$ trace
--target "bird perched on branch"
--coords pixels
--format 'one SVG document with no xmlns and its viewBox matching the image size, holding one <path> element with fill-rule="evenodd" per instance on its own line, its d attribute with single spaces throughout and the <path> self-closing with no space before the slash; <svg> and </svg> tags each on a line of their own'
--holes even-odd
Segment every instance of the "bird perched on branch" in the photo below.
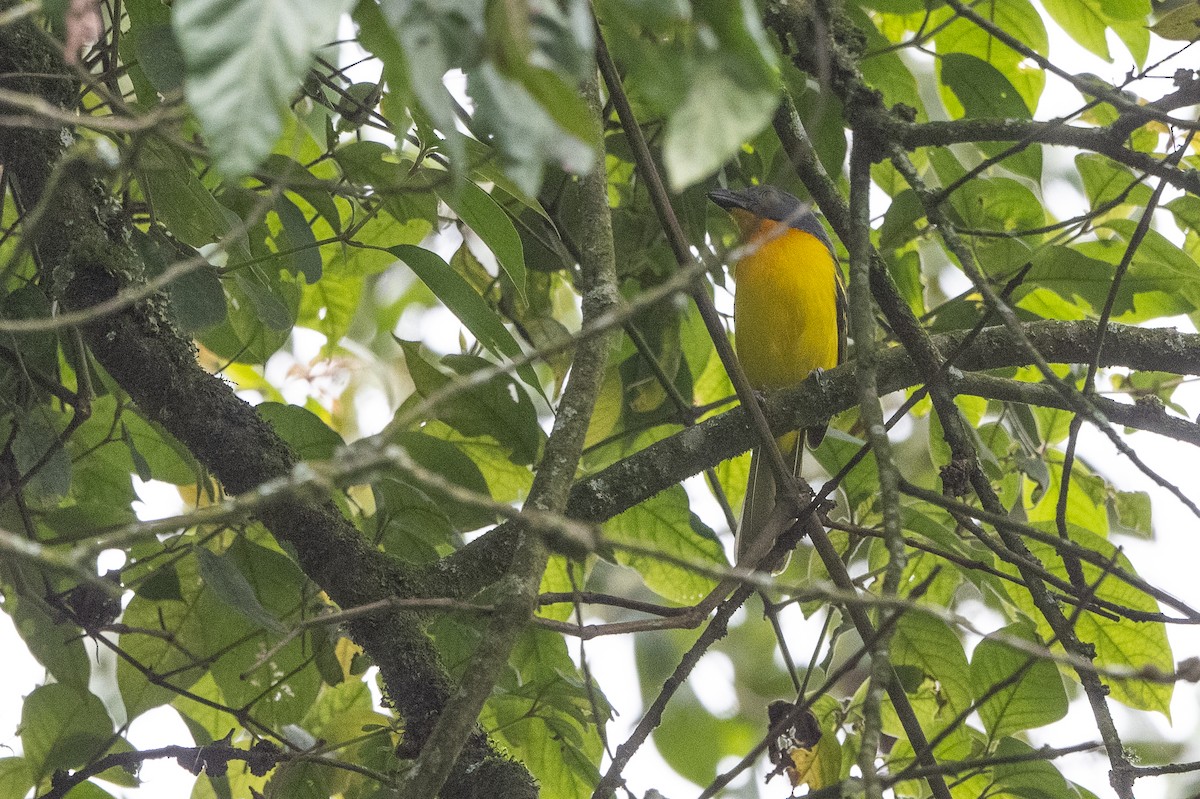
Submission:
<svg viewBox="0 0 1200 799">
<path fill-rule="evenodd" d="M 847 336 L 847 305 L 841 274 L 832 241 L 808 205 L 790 194 L 771 186 L 755 186 L 740 190 L 716 189 L 707 196 L 731 214 L 740 232 L 742 255 L 734 266 L 736 353 L 752 388 L 765 392 L 798 385 L 813 371 L 833 368 L 844 360 Z M 736 545 L 739 563 L 757 541 L 775 504 L 776 485 L 765 456 L 755 447 Z M 799 475 L 806 436 L 810 446 L 818 446 L 825 433 L 825 425 L 783 435 L 777 440 L 786 464 Z"/>
</svg>

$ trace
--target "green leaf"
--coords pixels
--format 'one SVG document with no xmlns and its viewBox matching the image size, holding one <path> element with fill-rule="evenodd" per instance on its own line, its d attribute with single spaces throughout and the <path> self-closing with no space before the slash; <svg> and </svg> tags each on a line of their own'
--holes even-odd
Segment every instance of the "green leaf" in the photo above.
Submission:
<svg viewBox="0 0 1200 799">
<path fill-rule="evenodd" d="M 1045 82 L 1045 73 L 1039 68 L 1026 62 L 1025 56 L 1001 43 L 987 31 L 965 19 L 956 16 L 950 8 L 944 7 L 934 12 L 930 22 L 938 32 L 933 38 L 939 54 L 963 53 L 975 56 L 996 68 L 1020 94 L 1027 108 L 1036 108 Z M 1041 55 L 1046 56 L 1049 51 L 1049 39 L 1040 14 L 1028 0 L 991 0 L 985 14 L 989 21 Z"/>
<path fill-rule="evenodd" d="M 138 64 L 151 84 L 159 93 L 166 94 L 175 92 L 183 86 L 186 72 L 183 53 L 171 27 L 169 24 L 157 24 L 143 27 L 138 33 L 135 40 L 135 51 Z"/>
<path fill-rule="evenodd" d="M 1083 47 L 1106 61 L 1112 61 L 1107 41 L 1108 21 L 1099 0 L 1044 0 L 1043 5 L 1053 20 L 1079 44 Z"/>
<path fill-rule="evenodd" d="M 180 151 L 154 136 L 148 136 L 139 150 L 135 170 L 143 191 L 157 219 L 177 238 L 194 248 L 217 242 L 224 242 L 230 261 L 235 263 L 250 259 L 249 240 L 241 222 L 233 212 L 221 205 L 195 174 L 190 160 Z"/>
<path fill-rule="evenodd" d="M 274 208 L 282 224 L 287 249 L 292 250 L 290 257 L 294 265 L 290 270 L 293 275 L 302 273 L 310 286 L 318 281 L 322 274 L 322 258 L 312 228 L 302 211 L 289 199 L 281 193 L 276 200 Z"/>
<path fill-rule="evenodd" d="M 138 596 L 148 600 L 183 600 L 179 576 L 175 568 L 165 565 L 158 568 L 138 586 Z"/>
<path fill-rule="evenodd" d="M 273 280 L 265 273 L 267 269 L 254 266 L 236 271 L 233 276 L 235 283 L 250 300 L 258 318 L 272 331 L 288 331 L 294 322 L 294 312 L 289 306 L 288 299 L 281 296 L 275 289 L 279 281 Z"/>
<path fill-rule="evenodd" d="M 777 84 L 766 82 L 746 86 L 739 82 L 731 65 L 719 57 L 700 63 L 692 77 L 692 83 L 687 95 L 670 116 L 666 128 L 663 157 L 671 189 L 680 191 L 710 176 L 738 151 L 744 142 L 757 134 L 769 124 L 778 103 L 779 89 Z"/>
<path fill-rule="evenodd" d="M 951 205 L 966 226 L 981 229 L 1018 232 L 1045 224 L 1046 214 L 1041 201 L 1024 183 L 1015 179 L 1003 177 L 973 179 L 951 196 Z"/>
<path fill-rule="evenodd" d="M 19 730 L 26 763 L 35 784 L 55 771 L 81 766 L 103 753 L 113 737 L 113 725 L 101 700 L 83 688 L 60 683 L 42 685 L 25 697 Z"/>
<path fill-rule="evenodd" d="M 299 636 L 264 660 L 262 656 L 274 637 L 256 632 L 264 627 L 270 629 L 270 620 L 287 619 L 290 624 L 299 613 L 308 613 L 303 603 L 307 591 L 311 590 L 306 577 L 291 560 L 277 549 L 275 543 L 259 525 L 237 538 L 219 558 L 226 561 L 231 579 L 242 581 L 251 591 L 257 623 L 248 627 L 230 623 L 232 644 L 218 645 L 218 636 L 225 637 L 224 631 L 214 636 L 202 651 L 223 653 L 210 665 L 210 671 L 226 702 L 235 706 L 260 701 L 264 685 L 272 685 L 287 676 L 269 703 L 256 704 L 256 718 L 267 724 L 295 724 L 307 713 L 321 685 L 321 678 L 316 668 L 309 668 L 312 662 L 312 649 L 304 636 Z M 229 617 L 227 596 L 212 590 L 204 590 L 196 601 L 196 613 L 202 619 Z M 262 540 L 261 545 L 250 539 Z"/>
<path fill-rule="evenodd" d="M 206 586 L 214 592 L 228 607 L 256 625 L 277 634 L 282 634 L 286 632 L 284 625 L 261 604 L 247 578 L 239 571 L 237 566 L 230 558 L 216 554 L 204 547 L 198 546 L 193 549 L 198 562 L 200 575 Z"/>
<path fill-rule="evenodd" d="M 1136 622 L 1084 610 L 1074 624 L 1080 641 L 1095 646 L 1097 666 L 1134 669 L 1155 668 L 1168 675 L 1174 668 L 1170 645 L 1163 622 L 1143 621 Z M 1111 698 L 1135 709 L 1157 711 L 1169 718 L 1173 684 L 1101 677 L 1110 689 Z M 1142 591 L 1110 575 L 1104 575 L 1100 567 L 1084 562 L 1082 567 L 1085 584 L 1095 587 L 1095 598 L 1147 613 L 1159 613 L 1158 603 Z M 1109 542 L 1082 529 L 1072 528 L 1071 537 L 1076 544 L 1096 552 L 1105 561 L 1132 574 L 1136 573 L 1127 557 Z M 1051 641 L 1053 633 L 1048 624 L 1035 609 L 1027 591 L 1007 581 L 1004 588 L 1026 615 L 1038 623 L 1038 636 Z M 1063 559 L 1052 546 L 1026 538 L 1030 551 L 1050 573 L 1064 581 L 1068 579 Z M 1041 528 L 1054 532 L 1052 524 L 1041 524 Z M 1012 566 L 1002 566 L 1006 571 L 1013 572 Z"/>
<path fill-rule="evenodd" d="M 998 764 L 995 768 L 995 785 L 987 794 L 996 799 L 1079 799 L 1081 793 L 1069 784 L 1053 763 L 1046 760 L 1033 758 L 1034 749 L 1025 742 L 1015 738 L 1004 738 L 996 748 L 993 756 L 1000 760 L 1011 759 L 1011 762 Z"/>
<path fill-rule="evenodd" d="M 1050 289 L 1069 302 L 1081 305 L 1086 312 L 1097 313 L 1103 308 L 1112 284 L 1114 266 L 1108 259 L 1120 259 L 1125 247 L 1118 242 L 1089 242 L 1072 248 L 1055 246 L 1043 247 L 1033 258 L 1033 266 L 1026 278 L 1026 284 Z M 1200 278 L 1194 267 L 1184 270 L 1181 263 L 1170 263 L 1163 259 L 1135 257 L 1119 287 L 1114 304 L 1114 318 L 1126 323 L 1144 320 L 1171 313 L 1189 313 L 1197 306 L 1187 298 L 1200 295 Z M 1014 296 L 1024 297 L 1028 289 L 1019 289 Z"/>
<path fill-rule="evenodd" d="M 631 553 L 618 547 L 623 542 L 635 543 L 642 547 L 649 547 L 682 561 L 717 566 L 728 566 L 724 550 L 714 534 L 691 513 L 685 490 L 677 485 L 609 520 L 604 526 L 605 538 L 616 546 L 616 562 L 634 568 L 649 588 L 665 598 L 683 605 L 696 602 L 714 588 L 717 581 L 674 562 L 639 553 Z"/>
<path fill-rule="evenodd" d="M 1152 521 L 1152 506 L 1149 494 L 1142 491 L 1116 491 L 1110 498 L 1110 517 L 1115 517 L 1114 531 L 1139 538 L 1149 540 L 1154 539 Z"/>
<path fill-rule="evenodd" d="M 933 709 L 931 720 L 935 730 L 943 729 L 967 710 L 974 700 L 966 656 L 959 638 L 944 622 L 930 615 L 914 610 L 904 614 L 896 624 L 890 647 L 892 665 L 899 670 L 910 666 L 923 678 L 919 690 L 905 690 L 911 694 L 932 692 L 932 702 L 925 703 Z"/>
<path fill-rule="evenodd" d="M 1200 37 L 1200 2 L 1192 0 L 1174 8 L 1161 15 L 1157 21 L 1149 29 L 1163 39 L 1194 42 Z"/>
<path fill-rule="evenodd" d="M 1126 167 L 1100 154 L 1080 153 L 1075 156 L 1076 167 L 1083 182 L 1085 192 L 1092 210 L 1123 197 L 1123 203 L 1145 206 L 1149 199 L 1151 193 L 1149 188 Z"/>
<path fill-rule="evenodd" d="M 821 444 L 814 452 L 815 457 L 828 474 L 837 474 L 858 452 L 865 444 L 865 442 L 831 426 Z M 854 467 L 842 482 L 841 487 L 846 494 L 850 507 L 857 509 L 868 503 L 873 502 L 878 495 L 878 474 L 873 454 L 869 453 Z"/>
<path fill-rule="evenodd" d="M 466 281 L 435 253 L 412 245 L 400 245 L 387 249 L 397 258 L 405 263 L 466 327 L 485 349 L 500 357 L 519 358 L 522 354 L 521 348 L 488 304 Z M 527 384 L 540 390 L 540 383 L 530 365 L 518 367 L 517 372 Z"/>
<path fill-rule="evenodd" d="M 71 489 L 72 464 L 65 447 L 60 446 L 59 435 L 52 425 L 44 408 L 35 407 L 17 417 L 15 434 L 12 438 L 10 446 L 14 465 L 18 474 L 23 477 L 33 473 L 27 484 L 29 490 L 41 497 L 47 499 L 65 496 Z"/>
<path fill-rule="evenodd" d="M 113 795 L 96 784 L 89 781 L 85 781 L 76 785 L 65 795 L 64 799 L 114 799 Z M 112 772 L 112 768 L 105 775 Z"/>
<path fill-rule="evenodd" d="M 238 177 L 254 169 L 271 151 L 283 130 L 282 117 L 310 66 L 314 51 L 335 39 L 341 16 L 349 7 L 349 1 L 293 0 L 179 0 L 173 7 L 173 27 L 187 66 L 186 93 L 192 109 L 201 123 L 216 162 L 226 177 Z"/>
<path fill-rule="evenodd" d="M 375 521 L 376 531 L 374 539 L 385 551 L 411 562 L 429 563 L 450 552 L 458 542 L 457 529 L 475 529 L 477 519 L 456 519 L 455 507 L 446 505 L 418 485 L 396 477 L 388 477 L 373 482 L 372 489 L 376 507 Z"/>
<path fill-rule="evenodd" d="M 39 333 L 5 334 L 3 341 L 18 357 L 21 364 L 15 365 L 6 359 L 0 362 L 0 391 L 5 391 L 13 398 L 21 395 L 14 383 L 29 383 L 29 372 L 38 372 L 53 380 L 58 374 L 58 339 L 52 331 Z M 42 289 L 34 283 L 28 283 L 0 298 L 0 318 L 7 320 L 36 319 L 49 319 L 52 314 L 51 304 Z"/>
<path fill-rule="evenodd" d="M 6 757 L 0 759 L 0 799 L 24 799 L 34 785 L 27 760 L 22 757 Z"/>
<path fill-rule="evenodd" d="M 535 462 L 545 436 L 538 423 L 536 411 L 527 393 L 511 378 L 502 375 L 479 385 L 460 391 L 437 405 L 433 410 L 437 417 L 466 436 L 489 436 L 506 446 L 514 463 L 528 465 Z M 455 376 L 448 375 L 425 359 L 418 343 L 397 340 L 404 352 L 410 375 L 419 394 L 425 397 L 455 382 Z M 441 361 L 464 379 L 470 379 L 473 373 L 492 368 L 492 364 L 484 359 L 467 355 L 447 355 Z"/>
<path fill-rule="evenodd" d="M 698 785 L 710 784 L 718 774 L 718 765 L 724 758 L 741 755 L 756 744 L 766 724 L 766 719 L 759 727 L 743 717 L 727 718 L 716 717 L 700 703 L 690 685 L 685 684 L 674 696 L 664 712 L 661 725 L 655 729 L 653 738 L 655 747 L 671 767 L 682 776 Z"/>
<path fill-rule="evenodd" d="M 341 436 L 327 425 L 313 412 L 300 406 L 271 402 L 265 402 L 256 406 L 257 413 L 270 424 L 284 441 L 288 443 L 302 460 L 328 460 L 333 458 L 338 449 L 345 445 Z"/>
<path fill-rule="evenodd" d="M 169 433 L 143 419 L 132 407 L 119 404 L 115 395 L 105 395 L 93 401 L 91 417 L 80 426 L 71 440 L 72 452 L 83 459 L 76 462 L 76 468 L 95 460 L 100 462 L 99 468 L 111 473 L 122 475 L 127 483 L 129 474 L 140 470 L 132 455 L 135 448 L 153 478 L 178 485 L 195 483 L 198 467 L 188 450 Z M 111 431 L 123 428 L 128 434 L 128 441 L 124 435 L 115 438 Z M 76 490 L 81 484 L 76 481 Z"/>
<path fill-rule="evenodd" d="M 1031 110 L 1006 77 L 992 65 L 972 55 L 963 53 L 946 53 L 938 62 L 941 66 L 941 80 L 954 94 L 962 105 L 966 118 L 988 118 L 1031 119 Z"/>
<path fill-rule="evenodd" d="M 145 264 L 147 277 L 158 277 L 169 267 L 181 261 L 191 261 L 190 270 L 172 280 L 166 289 L 170 300 L 170 313 L 182 332 L 189 333 L 209 328 L 225 320 L 227 311 L 225 292 L 216 268 L 191 246 L 158 227 L 152 227 L 146 234 L 134 228 L 131 242 Z"/>
<path fill-rule="evenodd" d="M 59 621 L 46 613 L 40 602 L 19 598 L 14 609 L 5 604 L 11 614 L 14 626 L 33 656 L 47 669 L 57 682 L 86 689 L 90 676 L 90 662 L 79 627 L 73 624 Z"/>
<path fill-rule="evenodd" d="M 611 714 L 604 696 L 594 686 L 589 690 L 569 657 L 563 637 L 531 627 L 519 637 L 510 660 L 511 671 L 507 678 L 503 677 L 485 706 L 481 719 L 484 728 L 497 737 L 538 779 L 542 797 L 546 799 L 572 799 L 589 794 L 599 781 L 598 765 L 603 749 L 596 727 L 607 722 Z"/>
<path fill-rule="evenodd" d="M 591 144 L 563 130 L 552 116 L 522 84 L 504 75 L 489 62 L 468 72 L 468 88 L 477 105 L 474 119 L 479 133 L 491 137 L 508 175 L 525 195 L 536 195 L 541 185 L 544 162 L 555 163 L 567 171 L 579 174 L 587 172 L 596 165 L 597 155 Z"/>
<path fill-rule="evenodd" d="M 395 63 L 395 54 L 385 62 L 394 75 L 406 75 L 408 86 L 392 86 L 393 91 L 409 88 L 440 134 L 452 163 L 460 162 L 463 151 L 462 136 L 457 129 L 453 100 L 443 81 L 447 71 L 477 61 L 482 42 L 481 30 L 485 4 L 480 0 L 465 0 L 444 6 L 423 0 L 394 0 L 380 5 L 384 21 L 402 48 L 402 63 Z M 374 23 L 375 14 L 359 5 L 356 17 L 362 26 Z"/>
<path fill-rule="evenodd" d="M 390 441 L 401 446 L 418 465 L 429 471 L 439 475 L 462 488 L 472 491 L 484 497 L 490 497 L 488 485 L 479 469 L 471 459 L 451 443 L 420 432 L 400 432 L 391 436 Z M 439 491 L 421 485 L 420 490 L 436 500 L 438 504 L 463 532 L 480 528 L 495 523 L 495 514 L 466 506 Z"/>
<path fill-rule="evenodd" d="M 471 182 L 465 182 L 456 190 L 439 190 L 438 195 L 487 246 L 495 256 L 501 268 L 511 281 L 524 300 L 526 289 L 526 268 L 521 240 L 512 221 L 504 210 L 489 194 Z"/>
<path fill-rule="evenodd" d="M 1065 717 L 1068 707 L 1068 700 L 1057 665 L 1050 660 L 1040 659 L 1010 646 L 993 634 L 984 639 L 973 652 L 970 669 L 970 677 L 976 698 L 988 696 L 977 709 L 990 737 L 994 740 L 1051 723 Z M 998 632 L 1003 635 L 1038 643 L 1031 625 L 1026 622 L 1007 626 Z M 999 691 L 993 689 L 1003 682 L 1010 683 Z"/>
</svg>

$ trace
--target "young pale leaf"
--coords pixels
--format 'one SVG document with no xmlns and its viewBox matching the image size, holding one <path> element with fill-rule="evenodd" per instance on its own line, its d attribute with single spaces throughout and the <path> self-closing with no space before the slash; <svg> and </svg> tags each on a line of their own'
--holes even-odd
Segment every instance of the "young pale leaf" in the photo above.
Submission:
<svg viewBox="0 0 1200 799">
<path fill-rule="evenodd" d="M 668 556 L 703 565 L 727 566 L 724 549 L 711 531 L 698 524 L 698 520 L 690 511 L 686 493 L 681 486 L 677 485 L 609 520 L 604 526 L 605 537 L 615 545 L 626 542 L 656 549 Z M 708 593 L 717 584 L 713 578 L 699 574 L 683 565 L 641 553 L 631 553 L 617 548 L 617 562 L 635 569 L 649 588 L 665 598 L 681 604 L 693 603 Z"/>
<path fill-rule="evenodd" d="M 173 27 L 186 63 L 186 92 L 190 105 L 204 128 L 210 149 L 223 173 L 229 177 L 242 176 L 254 168 L 270 153 L 283 129 L 282 115 L 304 77 L 315 50 L 335 39 L 341 16 L 350 6 L 348 0 L 325 2 L 317 0 L 179 0 L 173 6 Z"/>
<path fill-rule="evenodd" d="M 1014 648 L 995 636 L 988 636 L 977 646 L 972 656 L 970 675 L 976 697 L 988 696 L 977 709 L 986 729 L 993 740 L 1054 722 L 1067 715 L 1068 699 L 1057 666 L 1052 662 Z M 1032 626 L 1026 622 L 1004 627 L 999 633 L 1037 643 Z M 996 686 L 1007 682 L 1006 687 L 997 690 Z"/>
</svg>

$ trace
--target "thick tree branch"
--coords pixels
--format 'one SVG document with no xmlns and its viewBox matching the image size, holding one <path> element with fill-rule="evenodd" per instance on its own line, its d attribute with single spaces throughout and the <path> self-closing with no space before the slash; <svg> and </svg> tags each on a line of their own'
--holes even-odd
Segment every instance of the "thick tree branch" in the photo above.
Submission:
<svg viewBox="0 0 1200 799">
<path fill-rule="evenodd" d="M 490 695 L 519 636 L 531 620 L 538 606 L 538 589 L 550 555 L 545 540 L 517 520 L 508 530 L 513 552 L 508 579 L 501 582 L 492 617 L 454 695 L 430 736 L 400 795 L 410 799 L 433 799 L 443 784 L 469 731 L 473 729 L 485 700 Z M 560 512 L 565 509 L 596 399 L 602 386 L 609 355 L 617 340 L 614 332 L 582 342 L 575 350 L 569 381 L 557 409 L 555 421 L 526 505 L 539 511 Z M 600 155 L 599 162 L 581 182 L 584 225 L 581 244 L 580 283 L 584 323 L 592 323 L 616 307 L 619 301 L 611 220 L 607 197 L 607 173 L 604 168 L 600 91 L 593 77 L 584 91 L 593 115 L 593 144 Z"/>
<path fill-rule="evenodd" d="M 657 443 L 580 482 L 574 487 L 568 513 L 574 518 L 602 522 L 715 463 L 749 450 L 754 440 L 742 410 L 736 409 Z M 1179 333 L 1173 329 L 1135 328 L 1112 324 L 1100 365 L 1177 373 L 1200 376 L 1200 335 Z M 857 403 L 853 362 L 824 374 L 820 383 L 812 378 L 797 388 L 769 395 L 764 407 L 771 429 L 778 433 L 810 426 Z M 1092 356 L 1096 326 L 1088 322 L 1038 322 L 1024 325 L 1025 336 L 1049 363 L 1082 363 Z M 984 329 L 956 360 L 956 368 L 965 371 L 980 371 L 1029 365 L 1011 333 L 999 326 Z M 896 347 L 881 353 L 877 381 L 881 395 L 923 383 L 926 377 L 906 352 Z M 968 333 L 933 335 L 931 341 L 941 351 L 956 350 Z M 967 380 L 986 378 L 986 389 L 1002 394 L 1008 386 L 991 377 L 968 375 Z M 1135 417 L 1142 409 L 1127 405 Z M 1016 398 L 1027 395 L 1012 390 Z"/>
<path fill-rule="evenodd" d="M 298 459 L 265 421 L 221 380 L 199 367 L 191 343 L 176 331 L 167 316 L 163 298 L 155 296 L 81 327 L 92 354 L 137 404 L 146 417 L 163 425 L 233 494 L 249 491 L 266 481 L 287 478 Z M 127 244 L 126 220 L 111 211 L 103 184 L 71 149 L 71 131 L 0 127 L 0 161 L 25 208 L 39 208 L 38 218 L 55 221 L 25 232 L 42 270 L 42 282 L 67 310 L 86 310 L 143 281 L 143 265 Z M 332 504 L 288 495 L 255 511 L 273 535 L 295 548 L 301 568 L 342 607 L 356 607 L 391 597 L 425 595 L 416 573 L 372 547 Z M 405 746 L 418 746 L 426 738 L 450 692 L 450 683 L 416 612 L 394 611 L 356 620 L 347 625 L 351 634 L 380 667 L 389 697 L 405 719 Z M 67 111 L 74 108 L 78 84 L 36 24 L 22 22 L 0 28 L 0 73 L 7 87 L 39 97 Z M 475 734 L 445 795 L 470 795 L 475 788 L 497 791 L 499 785 L 532 785 L 523 767 L 493 753 L 483 734 Z M 69 169 L 54 171 L 63 159 L 73 159 Z"/>
</svg>

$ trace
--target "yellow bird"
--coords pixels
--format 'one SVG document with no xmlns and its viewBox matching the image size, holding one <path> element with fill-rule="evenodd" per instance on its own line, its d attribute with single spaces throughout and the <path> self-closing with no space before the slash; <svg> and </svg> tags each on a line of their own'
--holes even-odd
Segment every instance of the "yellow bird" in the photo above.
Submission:
<svg viewBox="0 0 1200 799">
<path fill-rule="evenodd" d="M 736 353 L 752 388 L 765 392 L 795 386 L 815 370 L 831 369 L 844 360 L 847 336 L 847 305 L 841 272 L 831 240 L 816 216 L 797 198 L 772 186 L 756 186 L 740 190 L 718 189 L 708 195 L 713 202 L 730 213 L 738 226 L 746 254 L 734 265 Z M 768 465 L 757 447 L 752 457 L 750 475 L 735 543 L 739 563 L 755 543 L 775 505 L 776 485 Z M 804 448 L 804 435 L 790 433 L 777 440 L 787 463 L 798 475 Z M 825 433 L 824 425 L 805 430 L 810 446 L 818 446 Z"/>
</svg>

